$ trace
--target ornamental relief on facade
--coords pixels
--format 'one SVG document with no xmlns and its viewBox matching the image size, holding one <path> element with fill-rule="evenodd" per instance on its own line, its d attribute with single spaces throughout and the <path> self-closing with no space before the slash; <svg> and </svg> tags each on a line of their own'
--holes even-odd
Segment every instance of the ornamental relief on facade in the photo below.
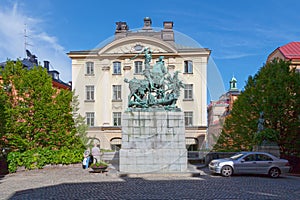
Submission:
<svg viewBox="0 0 300 200">
<path fill-rule="evenodd" d="M 104 53 L 111 54 L 117 54 L 134 53 L 138 53 L 143 49 L 146 47 L 147 47 L 153 50 L 153 53 L 167 53 L 167 51 L 162 48 L 158 47 L 154 45 L 143 43 L 135 43 L 131 44 L 127 44 L 116 47 L 109 50 Z"/>
</svg>

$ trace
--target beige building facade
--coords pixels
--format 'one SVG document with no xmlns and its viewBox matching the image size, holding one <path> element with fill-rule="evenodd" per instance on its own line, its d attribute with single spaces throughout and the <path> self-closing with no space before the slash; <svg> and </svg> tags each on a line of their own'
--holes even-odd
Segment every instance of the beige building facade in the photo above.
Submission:
<svg viewBox="0 0 300 200">
<path fill-rule="evenodd" d="M 130 80 L 134 78 L 143 79 L 144 77 L 142 73 L 145 68 L 144 63 L 145 58 L 142 52 L 147 47 L 152 50 L 152 59 L 150 65 L 153 66 L 160 56 L 164 56 L 164 63 L 168 71 L 171 75 L 176 71 L 180 71 L 179 78 L 184 82 L 185 87 L 181 92 L 177 105 L 184 112 L 186 131 L 186 140 L 187 148 L 198 149 L 201 147 L 207 131 L 207 114 L 206 110 L 207 92 L 207 65 L 210 54 L 210 50 L 206 48 L 196 47 L 191 47 L 182 43 L 175 41 L 176 35 L 173 29 L 173 22 L 164 22 L 161 30 L 152 29 L 152 22 L 150 18 L 144 18 L 144 26 L 140 30 L 134 31 L 130 31 L 126 22 L 117 22 L 115 33 L 113 40 L 102 47 L 89 50 L 77 51 L 70 51 L 68 54 L 72 61 L 72 86 L 79 98 L 79 113 L 86 117 L 86 121 L 89 126 L 88 136 L 100 142 L 101 149 L 109 149 L 116 150 L 120 147 L 122 135 L 122 114 L 128 107 L 129 85 L 123 80 L 127 79 Z"/>
</svg>

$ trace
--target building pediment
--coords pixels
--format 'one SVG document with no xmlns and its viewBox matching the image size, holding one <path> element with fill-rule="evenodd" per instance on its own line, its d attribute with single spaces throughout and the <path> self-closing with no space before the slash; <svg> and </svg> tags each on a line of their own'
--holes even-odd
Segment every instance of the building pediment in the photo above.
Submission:
<svg viewBox="0 0 300 200">
<path fill-rule="evenodd" d="M 168 43 L 159 39 L 150 37 L 140 36 L 130 36 L 132 37 L 128 37 L 115 40 L 102 48 L 98 53 L 98 55 L 102 55 L 121 54 L 135 54 L 141 52 L 145 47 L 149 47 L 153 52 L 154 53 L 177 53 L 177 51 L 175 47 Z"/>
</svg>

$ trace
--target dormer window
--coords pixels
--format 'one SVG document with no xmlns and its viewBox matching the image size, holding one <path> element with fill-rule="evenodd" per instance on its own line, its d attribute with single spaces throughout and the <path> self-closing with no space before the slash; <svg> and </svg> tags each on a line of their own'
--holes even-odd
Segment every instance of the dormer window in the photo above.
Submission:
<svg viewBox="0 0 300 200">
<path fill-rule="evenodd" d="M 53 79 L 58 80 L 59 80 L 59 73 L 55 72 L 53 74 Z"/>
<path fill-rule="evenodd" d="M 49 73 L 50 76 L 51 74 L 52 79 L 57 80 L 59 80 L 59 72 L 55 70 L 47 72 Z"/>
</svg>

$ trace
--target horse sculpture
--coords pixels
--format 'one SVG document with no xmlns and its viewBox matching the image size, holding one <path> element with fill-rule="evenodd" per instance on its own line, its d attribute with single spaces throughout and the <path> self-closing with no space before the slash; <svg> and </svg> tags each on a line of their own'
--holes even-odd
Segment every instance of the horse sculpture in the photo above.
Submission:
<svg viewBox="0 0 300 200">
<path fill-rule="evenodd" d="M 137 108 L 151 108 L 149 107 L 163 108 L 167 110 L 172 110 L 177 109 L 176 104 L 180 94 L 180 88 L 184 88 L 184 84 L 178 79 L 178 75 L 179 71 L 174 72 L 173 76 L 169 74 L 164 64 L 163 57 L 164 56 L 160 56 L 156 64 L 150 69 L 150 60 L 145 59 L 145 69 L 143 72 L 145 79 L 138 79 L 134 78 L 131 80 L 125 79 L 124 81 L 129 84 L 130 93 L 128 97 L 128 106 L 130 109 Z M 143 49 L 145 50 L 132 58 L 135 58 L 142 53 L 145 53 L 145 56 L 149 54 L 152 58 L 151 52 L 153 52 L 148 48 Z"/>
<path fill-rule="evenodd" d="M 126 77 L 124 81 L 129 84 L 130 93 L 128 97 L 128 106 L 131 107 L 134 105 L 140 105 L 138 104 L 144 105 L 143 102 L 146 103 L 148 103 L 143 101 L 143 100 L 147 92 L 148 90 L 149 92 L 149 81 L 145 79 L 138 79 L 134 78 L 131 80 L 129 81 Z"/>
</svg>

